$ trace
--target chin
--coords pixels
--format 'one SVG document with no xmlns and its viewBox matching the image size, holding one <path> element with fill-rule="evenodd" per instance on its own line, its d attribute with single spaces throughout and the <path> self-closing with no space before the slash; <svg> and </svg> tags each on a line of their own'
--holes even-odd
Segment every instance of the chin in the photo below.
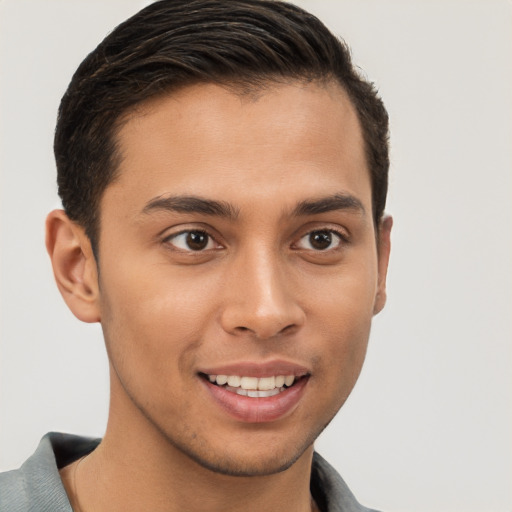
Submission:
<svg viewBox="0 0 512 512">
<path fill-rule="evenodd" d="M 287 439 L 283 439 L 282 435 L 273 435 L 270 441 L 268 432 L 245 432 L 241 439 L 221 440 L 209 440 L 202 438 L 198 435 L 189 440 L 177 439 L 173 436 L 166 436 L 169 443 L 189 460 L 208 470 L 222 475 L 243 477 L 266 476 L 279 473 L 288 469 L 309 450 L 311 455 L 313 443 L 327 425 L 325 424 L 311 432 L 296 436 L 297 432 L 286 434 Z"/>
<path fill-rule="evenodd" d="M 306 446 L 303 450 L 294 452 L 293 455 L 273 452 L 267 456 L 260 454 L 243 455 L 239 453 L 231 457 L 228 453 L 223 453 L 220 457 L 216 454 L 200 454 L 190 451 L 184 454 L 204 468 L 215 473 L 228 476 L 246 477 L 267 476 L 282 472 L 290 468 L 304 453 L 310 446 Z"/>
</svg>

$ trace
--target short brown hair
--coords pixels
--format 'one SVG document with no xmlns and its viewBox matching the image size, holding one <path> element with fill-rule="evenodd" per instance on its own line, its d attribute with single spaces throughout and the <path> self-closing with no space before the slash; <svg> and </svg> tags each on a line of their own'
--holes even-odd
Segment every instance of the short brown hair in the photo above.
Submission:
<svg viewBox="0 0 512 512">
<path fill-rule="evenodd" d="M 389 160 L 388 141 L 388 115 L 373 85 L 362 77 L 353 66 L 348 48 L 343 41 L 332 34 L 317 18 L 296 6 L 280 1 L 262 0 L 162 0 L 150 5 L 117 27 L 84 60 L 75 73 L 60 105 L 54 145 L 58 176 L 58 189 L 65 211 L 70 218 L 84 227 L 95 248 L 98 240 L 100 216 L 99 205 L 104 190 L 116 177 L 119 160 L 116 144 L 116 133 L 123 115 L 137 104 L 152 97 L 195 83 L 217 83 L 237 88 L 257 88 L 274 81 L 336 81 L 346 90 L 357 111 L 364 137 L 366 154 L 371 179 L 374 223 L 378 225 L 384 210 L 387 192 Z"/>
</svg>

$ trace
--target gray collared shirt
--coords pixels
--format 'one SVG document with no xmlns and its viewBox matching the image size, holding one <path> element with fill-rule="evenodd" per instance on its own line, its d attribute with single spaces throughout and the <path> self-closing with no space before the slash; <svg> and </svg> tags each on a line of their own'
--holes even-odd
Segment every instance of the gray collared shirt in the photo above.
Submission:
<svg viewBox="0 0 512 512">
<path fill-rule="evenodd" d="M 35 453 L 18 469 L 0 474 L 0 512 L 73 512 L 59 474 L 59 469 L 67 465 L 95 449 L 101 440 L 60 433 L 50 433 L 43 437 Z M 311 492 L 321 512 L 376 512 L 360 505 L 336 470 L 315 452 L 313 460 L 311 483 Z"/>
</svg>

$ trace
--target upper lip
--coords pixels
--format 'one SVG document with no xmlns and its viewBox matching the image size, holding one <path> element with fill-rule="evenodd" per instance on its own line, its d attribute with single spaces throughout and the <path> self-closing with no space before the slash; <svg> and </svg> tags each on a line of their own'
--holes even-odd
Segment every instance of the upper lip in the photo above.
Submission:
<svg viewBox="0 0 512 512">
<path fill-rule="evenodd" d="M 299 377 L 309 374 L 311 372 L 305 367 L 292 362 L 281 360 L 274 360 L 266 362 L 252 362 L 246 361 L 221 365 L 207 368 L 201 368 L 198 372 L 208 375 L 232 375 L 254 377 L 268 377 L 281 375 L 285 376 L 292 375 Z"/>
</svg>

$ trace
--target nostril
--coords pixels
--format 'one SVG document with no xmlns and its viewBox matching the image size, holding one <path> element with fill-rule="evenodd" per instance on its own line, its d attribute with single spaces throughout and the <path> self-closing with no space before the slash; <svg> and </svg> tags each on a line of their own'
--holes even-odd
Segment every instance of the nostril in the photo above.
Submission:
<svg viewBox="0 0 512 512">
<path fill-rule="evenodd" d="M 286 334 L 292 334 L 297 326 L 296 324 L 289 324 L 277 332 L 268 336 L 262 336 L 265 337 L 269 337 L 278 336 Z M 248 327 L 243 326 L 239 326 L 235 328 L 235 332 L 240 334 L 245 333 L 251 333 L 257 336 L 257 337 L 261 337 L 261 334 L 254 330 Z"/>
<path fill-rule="evenodd" d="M 259 304 L 254 300 L 244 302 L 230 303 L 221 313 L 220 320 L 222 328 L 228 333 L 233 335 L 244 336 L 251 335 L 259 339 L 268 339 L 277 336 L 290 335 L 300 329 L 304 322 L 305 318 L 305 314 L 301 307 L 290 299 L 285 301 L 278 302 L 276 299 L 271 303 Z"/>
<path fill-rule="evenodd" d="M 296 324 L 291 324 L 283 328 L 279 334 L 288 334 L 292 331 L 293 331 L 296 326 Z"/>
</svg>

